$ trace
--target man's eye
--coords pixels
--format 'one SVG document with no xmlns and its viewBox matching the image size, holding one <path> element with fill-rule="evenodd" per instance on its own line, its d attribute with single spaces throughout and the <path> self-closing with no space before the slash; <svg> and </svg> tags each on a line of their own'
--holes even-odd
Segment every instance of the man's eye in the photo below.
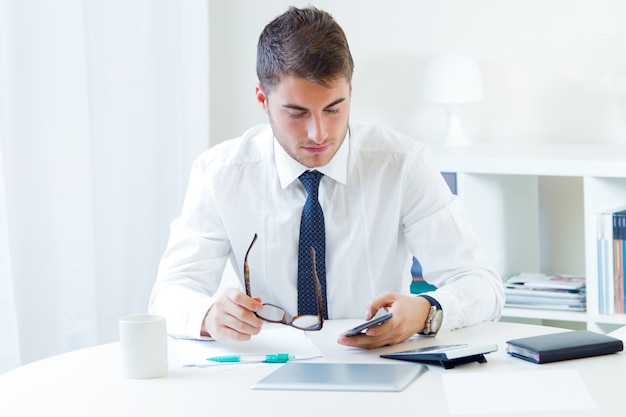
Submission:
<svg viewBox="0 0 626 417">
<path fill-rule="evenodd" d="M 299 119 L 303 117 L 304 117 L 305 113 L 303 112 L 299 112 L 301 113 L 289 113 L 289 117 L 293 119 Z"/>
<path fill-rule="evenodd" d="M 338 114 L 340 111 L 340 109 L 338 108 L 336 109 L 327 109 L 326 111 L 329 113 L 334 114 Z"/>
</svg>

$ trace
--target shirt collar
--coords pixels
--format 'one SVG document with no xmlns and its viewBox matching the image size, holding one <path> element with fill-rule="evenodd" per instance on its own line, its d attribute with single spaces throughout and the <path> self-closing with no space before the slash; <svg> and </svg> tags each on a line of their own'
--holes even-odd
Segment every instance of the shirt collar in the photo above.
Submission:
<svg viewBox="0 0 626 417">
<path fill-rule="evenodd" d="M 286 152 L 274 137 L 274 155 L 277 171 L 282 188 L 284 189 L 302 174 L 309 169 L 295 160 L 290 156 Z M 324 166 L 312 168 L 342 184 L 346 185 L 350 134 L 349 128 L 343 142 L 330 162 Z"/>
</svg>

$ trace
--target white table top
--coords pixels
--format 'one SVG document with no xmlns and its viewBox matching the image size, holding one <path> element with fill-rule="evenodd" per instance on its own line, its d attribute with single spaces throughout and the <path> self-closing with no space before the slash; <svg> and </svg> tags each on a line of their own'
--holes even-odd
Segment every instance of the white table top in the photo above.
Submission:
<svg viewBox="0 0 626 417">
<path fill-rule="evenodd" d="M 395 393 L 371 392 L 281 391 L 251 391 L 250 386 L 281 365 L 251 366 L 247 365 L 204 368 L 182 367 L 176 365 L 176 356 L 170 356 L 170 368 L 168 377 L 144 380 L 123 379 L 120 372 L 119 343 L 113 343 L 59 355 L 29 364 L 0 375 L 0 416 L 113 416 L 117 417 L 164 416 L 305 416 L 326 417 L 344 414 L 382 416 L 449 416 L 442 375 L 455 373 L 529 371 L 552 369 L 574 369 L 579 371 L 596 405 L 597 409 L 560 412 L 535 412 L 527 414 L 534 417 L 549 416 L 610 416 L 624 413 L 623 393 L 626 379 L 626 353 L 540 365 L 513 358 L 506 354 L 506 340 L 565 330 L 532 325 L 508 323 L 485 323 L 430 338 L 420 338 L 401 345 L 372 350 L 350 350 L 336 344 L 337 335 L 348 327 L 357 324 L 358 320 L 326 321 L 323 331 L 310 333 L 312 339 L 329 362 L 389 362 L 379 357 L 381 353 L 437 344 L 458 343 L 483 344 L 498 343 L 499 351 L 486 355 L 488 362 L 483 364 L 473 363 L 446 370 L 435 365 L 403 391 Z M 613 334 L 624 340 L 626 331 L 619 330 Z M 484 397 L 476 401 L 488 401 L 490 393 L 486 392 Z"/>
</svg>

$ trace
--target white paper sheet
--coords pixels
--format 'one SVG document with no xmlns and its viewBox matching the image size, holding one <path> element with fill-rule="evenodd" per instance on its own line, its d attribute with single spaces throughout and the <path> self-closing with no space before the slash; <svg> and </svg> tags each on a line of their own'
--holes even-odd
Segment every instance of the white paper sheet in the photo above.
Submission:
<svg viewBox="0 0 626 417">
<path fill-rule="evenodd" d="M 442 375 L 450 415 L 467 415 L 541 411 L 584 410 L 593 409 L 597 407 L 587 388 L 586 384 L 577 370 L 539 370 L 535 371 L 511 372 L 484 372 L 454 373 Z"/>
<path fill-rule="evenodd" d="M 221 356 L 241 355 L 244 362 L 247 357 L 256 358 L 270 354 L 287 353 L 295 356 L 294 360 L 306 360 L 324 357 L 320 351 L 306 336 L 304 331 L 287 326 L 269 323 L 265 323 L 261 332 L 246 342 L 228 341 L 215 341 L 180 339 L 176 340 L 176 347 L 179 352 L 180 366 L 209 366 L 230 365 L 234 363 L 213 362 L 206 359 L 210 357 Z"/>
</svg>

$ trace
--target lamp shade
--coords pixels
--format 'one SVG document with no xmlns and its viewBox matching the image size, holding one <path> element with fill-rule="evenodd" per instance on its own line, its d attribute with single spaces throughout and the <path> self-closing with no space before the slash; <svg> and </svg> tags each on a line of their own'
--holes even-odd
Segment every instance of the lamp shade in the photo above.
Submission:
<svg viewBox="0 0 626 417">
<path fill-rule="evenodd" d="M 425 75 L 423 93 L 425 102 L 434 103 L 463 103 L 479 101 L 483 100 L 483 84 L 479 66 L 471 56 L 466 54 L 451 54 L 438 55 L 432 58 L 428 64 Z"/>
</svg>

